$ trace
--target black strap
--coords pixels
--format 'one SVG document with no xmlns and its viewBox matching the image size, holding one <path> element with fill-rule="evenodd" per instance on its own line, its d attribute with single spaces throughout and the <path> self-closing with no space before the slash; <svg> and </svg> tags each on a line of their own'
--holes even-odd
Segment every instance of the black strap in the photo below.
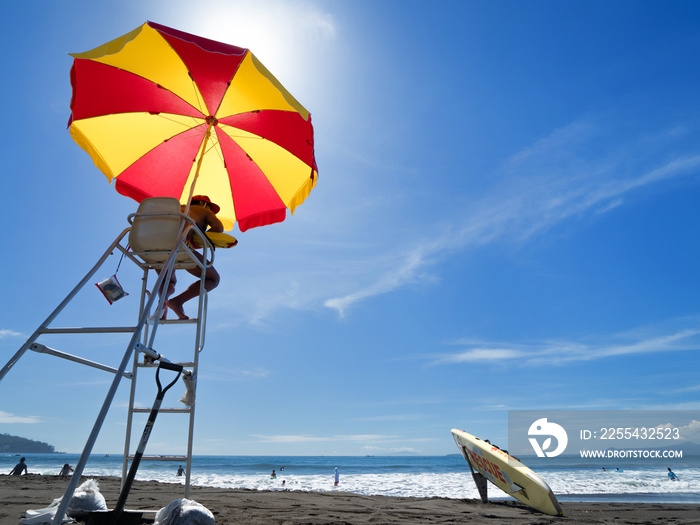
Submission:
<svg viewBox="0 0 700 525">
<path fill-rule="evenodd" d="M 119 269 L 125 254 L 123 251 L 114 274 L 115 276 Z M 126 249 L 127 251 L 130 249 L 130 245 L 127 245 Z"/>
</svg>

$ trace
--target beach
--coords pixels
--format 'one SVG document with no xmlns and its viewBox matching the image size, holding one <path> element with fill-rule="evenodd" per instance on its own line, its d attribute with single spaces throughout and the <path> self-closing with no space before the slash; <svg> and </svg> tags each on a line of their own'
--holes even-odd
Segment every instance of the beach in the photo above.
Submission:
<svg viewBox="0 0 700 525">
<path fill-rule="evenodd" d="M 265 491 L 192 486 L 189 498 L 202 504 L 213 513 L 218 524 L 284 525 L 427 524 L 463 523 L 496 524 L 547 524 L 551 523 L 604 524 L 610 523 L 649 524 L 664 521 L 676 524 L 700 524 L 700 505 L 692 504 L 589 502 L 563 502 L 565 517 L 555 517 L 538 513 L 515 501 L 496 500 L 485 504 L 479 500 L 463 499 L 369 496 L 339 491 L 315 492 L 288 490 Z M 39 509 L 49 506 L 53 500 L 62 496 L 69 480 L 58 476 L 30 474 L 22 476 L 0 475 L 0 525 L 17 525 L 27 509 Z M 136 480 L 132 486 L 126 506 L 127 510 L 157 510 L 184 496 L 184 487 L 179 484 Z M 96 480 L 111 510 L 119 497 L 120 479 L 116 477 L 83 477 L 81 483 L 88 479 Z M 153 523 L 154 513 L 145 513 L 143 523 Z"/>
</svg>

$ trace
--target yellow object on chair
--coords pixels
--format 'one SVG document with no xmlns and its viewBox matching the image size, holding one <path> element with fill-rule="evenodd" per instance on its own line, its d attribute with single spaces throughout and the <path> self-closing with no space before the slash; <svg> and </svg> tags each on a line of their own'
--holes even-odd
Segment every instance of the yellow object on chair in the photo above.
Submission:
<svg viewBox="0 0 700 525">
<path fill-rule="evenodd" d="M 209 240 L 215 248 L 230 248 L 236 246 L 238 243 L 237 239 L 234 237 L 225 233 L 219 232 L 206 232 L 205 234 Z M 193 240 L 193 242 L 197 247 L 201 248 L 201 242 L 196 236 Z"/>
</svg>

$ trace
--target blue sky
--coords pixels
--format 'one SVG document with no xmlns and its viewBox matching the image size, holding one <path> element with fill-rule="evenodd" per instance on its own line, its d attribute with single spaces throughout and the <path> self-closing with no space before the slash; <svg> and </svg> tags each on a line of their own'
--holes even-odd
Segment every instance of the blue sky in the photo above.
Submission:
<svg viewBox="0 0 700 525">
<path fill-rule="evenodd" d="M 206 346 L 201 356 L 195 438 L 195 454 L 334 455 L 457 453 L 449 431 L 454 427 L 506 444 L 508 410 L 617 409 L 700 410 L 700 310 L 698 306 L 700 249 L 700 3 L 688 1 L 349 1 L 169 1 L 35 2 L 11 5 L 1 23 L 6 76 L 1 88 L 8 118 L 2 132 L 5 157 L 3 176 L 7 224 L 2 258 L 0 354 L 4 363 L 82 277 L 122 229 L 137 204 L 117 193 L 68 134 L 70 52 L 84 52 L 150 21 L 250 49 L 313 115 L 320 178 L 309 198 L 284 223 L 237 233 L 239 247 L 215 253 L 222 284 L 211 294 Z M 0 431 L 51 443 L 61 451 L 80 452 L 111 381 L 109 374 L 29 351 L 0 384 Z M 125 262 L 118 275 L 130 296 L 110 307 L 91 284 L 56 324 L 66 326 L 134 322 L 140 280 Z M 121 360 L 124 340 L 52 336 L 45 344 L 114 366 Z M 96 452 L 122 452 L 129 385 L 124 382 L 95 447 Z M 150 440 L 148 453 L 183 453 L 185 422 L 163 413 Z M 162 328 L 156 346 L 165 356 L 179 353 L 183 334 Z M 156 391 L 149 381 L 137 395 L 142 406 L 151 406 Z M 112 259 L 98 278 L 111 276 L 119 261 Z M 178 391 L 167 396 L 165 406 L 177 406 Z"/>
</svg>

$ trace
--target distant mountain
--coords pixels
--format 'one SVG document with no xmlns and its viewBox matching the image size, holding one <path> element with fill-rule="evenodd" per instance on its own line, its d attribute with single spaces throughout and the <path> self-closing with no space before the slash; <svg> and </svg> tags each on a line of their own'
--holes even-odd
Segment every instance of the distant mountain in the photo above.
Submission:
<svg viewBox="0 0 700 525">
<path fill-rule="evenodd" d="M 700 455 L 700 445 L 696 443 L 690 442 L 685 442 L 682 444 L 678 444 L 666 447 L 661 447 L 660 450 L 681 450 L 685 453 L 693 455 Z"/>
<path fill-rule="evenodd" d="M 658 446 L 661 441 L 657 441 L 655 445 L 653 445 L 648 441 L 642 445 L 618 447 L 610 447 L 598 450 L 605 451 L 648 450 L 671 451 L 682 451 L 684 455 L 693 456 L 700 456 L 700 444 L 692 442 L 685 442 L 673 444 L 665 446 Z M 536 458 L 536 454 L 522 454 L 522 453 L 517 456 L 522 459 L 525 458 Z M 568 453 L 563 456 L 571 457 L 580 457 L 580 452 L 575 453 Z"/>
<path fill-rule="evenodd" d="M 7 434 L 0 434 L 0 453 L 56 453 L 54 446 L 50 445 L 46 443 Z"/>
<path fill-rule="evenodd" d="M 635 447 L 639 450 L 652 450 L 669 451 L 673 450 L 676 451 L 680 450 L 689 455 L 700 455 L 700 445 L 692 442 L 683 442 L 664 446 L 649 446 L 648 443 L 646 447 Z M 611 447 L 605 450 L 626 450 L 632 448 L 632 447 L 619 448 L 615 447 Z"/>
</svg>

